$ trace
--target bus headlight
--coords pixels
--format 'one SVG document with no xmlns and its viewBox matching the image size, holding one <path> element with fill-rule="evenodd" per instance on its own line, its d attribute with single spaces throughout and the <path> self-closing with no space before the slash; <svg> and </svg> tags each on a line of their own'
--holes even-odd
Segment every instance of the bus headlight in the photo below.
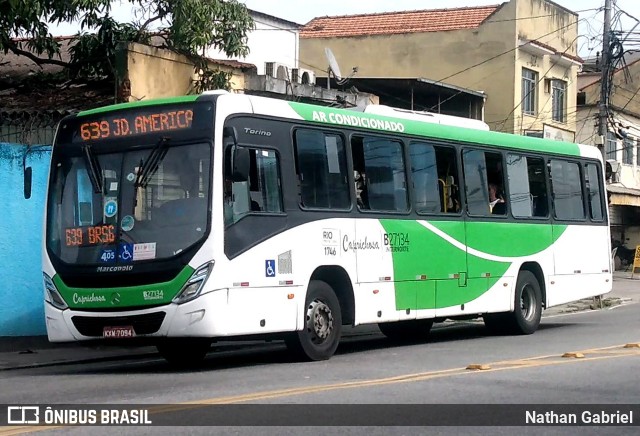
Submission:
<svg viewBox="0 0 640 436">
<path fill-rule="evenodd" d="M 201 266 L 194 272 L 189 280 L 185 284 L 177 296 L 172 300 L 174 303 L 181 304 L 192 300 L 198 297 L 213 268 L 214 262 L 212 261 Z"/>
<path fill-rule="evenodd" d="M 43 273 L 44 287 L 46 292 L 48 296 L 48 300 L 56 309 L 64 310 L 68 308 L 68 306 L 58 291 L 55 285 L 50 277 L 45 273 Z"/>
</svg>

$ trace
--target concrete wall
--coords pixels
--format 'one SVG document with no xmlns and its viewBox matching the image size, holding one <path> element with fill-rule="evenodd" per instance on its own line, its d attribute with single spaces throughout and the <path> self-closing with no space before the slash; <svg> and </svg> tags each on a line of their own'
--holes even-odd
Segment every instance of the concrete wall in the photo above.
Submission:
<svg viewBox="0 0 640 436">
<path fill-rule="evenodd" d="M 193 81 L 196 77 L 193 64 L 187 57 L 165 49 L 161 49 L 141 44 L 134 43 L 128 45 L 124 56 L 125 62 L 123 75 L 130 83 L 130 96 L 128 101 L 146 100 L 154 98 L 170 97 L 194 93 Z M 244 90 L 245 78 L 242 70 L 210 63 L 210 68 L 218 68 L 223 71 L 232 72 L 230 84 L 232 90 Z"/>
<path fill-rule="evenodd" d="M 0 302 L 0 336 L 26 336 L 46 334 L 44 316 L 41 259 L 42 227 L 45 195 L 50 158 L 50 147 L 35 147 L 35 151 L 30 152 L 27 159 L 27 165 L 33 167 L 33 186 L 31 199 L 25 200 L 23 194 L 23 176 L 22 159 L 27 147 L 20 145 L 0 143 L 0 203 L 3 207 L 0 216 Z"/>
<path fill-rule="evenodd" d="M 540 94 L 540 107 L 544 108 L 538 117 L 534 117 L 525 123 L 515 118 L 521 118 L 521 82 L 522 66 L 530 61 L 530 56 L 521 54 L 517 47 L 520 38 L 536 39 L 561 51 L 567 50 L 567 54 L 576 55 L 577 16 L 554 4 L 543 0 L 511 0 L 496 11 L 487 21 L 477 28 L 438 32 L 334 38 L 302 38 L 300 42 L 300 63 L 320 67 L 315 72 L 320 76 L 326 76 L 325 46 L 332 49 L 344 75 L 348 74 L 353 66 L 359 66 L 358 77 L 392 78 L 423 77 L 473 90 L 486 92 L 485 120 L 493 130 L 519 133 L 523 124 L 538 126 L 545 122 L 550 122 L 550 94 Z M 542 78 L 547 72 L 555 78 L 563 78 L 567 73 L 569 85 L 567 96 L 575 95 L 576 68 L 552 67 L 553 63 L 548 57 L 536 66 Z M 575 117 L 571 117 L 561 128 L 575 131 Z M 569 113 L 576 114 L 572 96 L 569 100 Z"/>
</svg>

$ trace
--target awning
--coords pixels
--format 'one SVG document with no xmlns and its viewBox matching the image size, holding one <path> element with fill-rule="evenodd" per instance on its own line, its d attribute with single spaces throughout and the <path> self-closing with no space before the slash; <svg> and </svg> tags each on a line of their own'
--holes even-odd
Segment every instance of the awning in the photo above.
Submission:
<svg viewBox="0 0 640 436">
<path fill-rule="evenodd" d="M 640 190 L 613 185 L 607 185 L 607 190 L 610 194 L 609 203 L 610 205 L 629 206 L 633 206 L 640 207 Z"/>
</svg>

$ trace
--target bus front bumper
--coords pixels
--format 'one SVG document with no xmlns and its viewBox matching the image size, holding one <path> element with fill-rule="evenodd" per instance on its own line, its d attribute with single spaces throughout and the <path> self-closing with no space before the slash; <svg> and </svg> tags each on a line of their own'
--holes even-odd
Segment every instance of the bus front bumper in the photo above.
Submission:
<svg viewBox="0 0 640 436">
<path fill-rule="evenodd" d="M 50 342 L 66 342 L 105 339 L 104 331 L 114 327 L 132 327 L 136 337 L 158 338 L 171 336 L 196 337 L 210 337 L 215 336 L 216 332 L 214 321 L 217 317 L 216 308 L 224 308 L 226 301 L 226 290 L 218 290 L 203 295 L 189 302 L 178 305 L 174 303 L 150 308 L 127 311 L 85 311 L 73 309 L 60 310 L 45 301 L 45 318 L 48 337 Z"/>
</svg>

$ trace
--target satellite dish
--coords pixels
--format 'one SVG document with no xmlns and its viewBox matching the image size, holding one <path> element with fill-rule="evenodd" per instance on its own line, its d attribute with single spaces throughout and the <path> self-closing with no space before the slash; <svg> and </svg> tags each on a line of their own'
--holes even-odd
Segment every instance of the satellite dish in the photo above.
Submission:
<svg viewBox="0 0 640 436">
<path fill-rule="evenodd" d="M 340 81 L 342 77 L 337 61 L 333 53 L 329 47 L 325 47 L 325 53 L 329 66 L 329 75 L 333 74 L 334 78 L 338 81 Z"/>
</svg>

